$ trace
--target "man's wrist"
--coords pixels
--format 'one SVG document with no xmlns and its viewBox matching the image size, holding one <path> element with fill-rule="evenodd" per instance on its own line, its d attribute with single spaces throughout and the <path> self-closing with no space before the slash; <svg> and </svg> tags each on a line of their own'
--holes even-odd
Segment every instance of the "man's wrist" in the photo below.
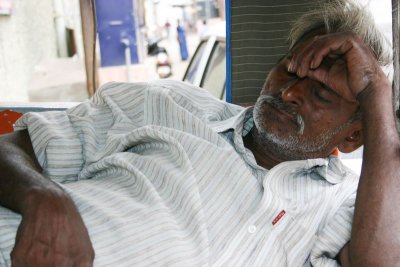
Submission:
<svg viewBox="0 0 400 267">
<path fill-rule="evenodd" d="M 25 195 L 20 207 L 21 211 L 21 215 L 24 216 L 28 215 L 30 211 L 40 207 L 44 203 L 52 203 L 59 202 L 59 203 L 72 201 L 66 192 L 56 185 L 52 186 L 44 186 L 42 187 L 38 186 L 34 186 L 25 192 Z"/>
<path fill-rule="evenodd" d="M 364 103 L 366 103 L 371 102 L 369 101 L 375 99 L 381 94 L 390 94 L 388 95 L 391 99 L 392 89 L 391 84 L 387 78 L 374 82 L 371 82 L 367 87 L 357 94 L 356 98 L 362 107 Z"/>
</svg>

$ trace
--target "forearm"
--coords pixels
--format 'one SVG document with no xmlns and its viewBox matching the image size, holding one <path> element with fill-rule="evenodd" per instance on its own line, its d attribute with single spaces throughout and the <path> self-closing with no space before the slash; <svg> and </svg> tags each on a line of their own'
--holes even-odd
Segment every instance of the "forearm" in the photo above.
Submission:
<svg viewBox="0 0 400 267">
<path fill-rule="evenodd" d="M 41 173 L 42 170 L 35 157 L 28 135 L 26 131 L 22 131 L 8 135 L 0 136 L 0 158 L 2 159 L 0 162 L 0 205 L 4 206 L 19 213 L 22 213 L 26 203 L 29 202 L 30 196 L 41 191 L 46 191 L 54 193 L 62 193 L 62 191 L 57 185 L 47 178 Z"/>
<path fill-rule="evenodd" d="M 5 136 L 0 136 L 0 193 L 0 204 L 22 214 L 22 220 L 17 232 L 14 246 L 11 256 L 13 267 L 18 262 L 19 266 L 73 266 L 93 266 L 94 252 L 87 230 L 77 208 L 71 198 L 55 183 L 44 176 L 34 154 L 28 133 L 24 131 Z"/>
<path fill-rule="evenodd" d="M 363 114 L 364 153 L 363 158 L 363 164 L 357 196 L 351 241 L 349 248 L 350 262 L 355 266 L 394 266 L 400 262 L 398 251 L 400 251 L 400 214 L 397 209 L 400 202 L 400 173 L 399 169 L 400 163 L 400 144 L 395 122 L 395 118 L 392 106 L 392 98 L 391 87 L 388 80 L 374 86 L 380 88 L 369 88 L 359 95 L 360 104 Z"/>
</svg>

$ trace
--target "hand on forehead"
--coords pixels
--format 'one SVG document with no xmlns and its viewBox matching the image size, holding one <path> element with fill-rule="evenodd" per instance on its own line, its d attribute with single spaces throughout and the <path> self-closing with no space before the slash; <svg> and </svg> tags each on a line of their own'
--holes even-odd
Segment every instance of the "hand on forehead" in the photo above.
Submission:
<svg viewBox="0 0 400 267">
<path fill-rule="evenodd" d="M 295 47 L 292 52 L 292 56 L 287 63 L 288 72 L 296 73 L 301 78 L 308 77 L 323 84 L 348 101 L 355 102 L 359 93 L 361 92 L 371 84 L 382 78 L 383 73 L 374 55 L 358 36 L 352 33 L 344 32 L 346 33 L 339 33 L 315 36 L 307 39 Z"/>
<path fill-rule="evenodd" d="M 356 98 L 351 91 L 349 87 L 347 82 L 349 77 L 348 76 L 346 64 L 342 58 L 328 55 L 327 57 L 323 59 L 321 63 L 317 68 L 308 70 L 306 74 L 302 77 L 307 77 L 320 83 L 324 87 L 333 92 L 340 97 L 349 102 L 357 102 Z"/>
</svg>

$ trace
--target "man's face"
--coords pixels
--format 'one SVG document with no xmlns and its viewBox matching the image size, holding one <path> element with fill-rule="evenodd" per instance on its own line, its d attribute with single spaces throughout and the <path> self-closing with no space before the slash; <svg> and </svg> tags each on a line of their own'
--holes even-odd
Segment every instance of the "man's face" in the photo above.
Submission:
<svg viewBox="0 0 400 267">
<path fill-rule="evenodd" d="M 359 106 L 342 85 L 340 80 L 346 79 L 346 73 L 340 61 L 327 59 L 321 66 L 326 69 L 331 81 L 328 85 L 308 77 L 301 79 L 287 71 L 288 59 L 287 57 L 280 61 L 276 67 L 271 71 L 254 109 L 254 118 L 257 131 L 257 143 L 263 147 L 267 147 L 283 160 L 291 160 L 322 157 L 328 156 L 337 145 L 352 132 L 352 125 L 349 121 Z"/>
</svg>

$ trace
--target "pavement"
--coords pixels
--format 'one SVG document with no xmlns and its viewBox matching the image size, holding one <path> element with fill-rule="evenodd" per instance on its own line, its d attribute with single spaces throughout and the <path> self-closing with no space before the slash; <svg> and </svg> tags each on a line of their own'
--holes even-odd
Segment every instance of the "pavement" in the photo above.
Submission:
<svg viewBox="0 0 400 267">
<path fill-rule="evenodd" d="M 46 59 L 36 66 L 33 73 L 31 82 L 28 89 L 29 102 L 81 102 L 89 97 L 86 90 L 85 79 L 85 71 L 83 61 L 75 58 L 56 58 L 54 59 Z M 128 76 L 130 76 L 130 82 L 135 82 L 159 79 L 156 70 L 156 56 L 146 56 L 141 64 L 133 64 L 128 68 L 125 66 L 98 68 L 100 86 L 111 81 L 119 81 L 124 82 L 128 81 Z M 189 57 L 186 61 L 182 61 L 180 57 L 179 46 L 176 36 L 172 36 L 168 39 L 163 40 L 158 44 L 164 47 L 168 52 L 172 66 L 172 75 L 168 79 L 182 80 L 184 74 L 191 57 L 194 53 L 199 41 L 198 35 L 194 33 L 187 33 L 187 40 Z"/>
<path fill-rule="evenodd" d="M 88 98 L 88 94 L 86 88 L 85 70 L 83 61 L 75 58 L 52 58 L 50 59 L 45 59 L 36 66 L 33 73 L 31 81 L 29 84 L 28 92 L 29 102 L 80 102 L 83 100 Z"/>
<path fill-rule="evenodd" d="M 129 71 L 126 66 L 99 68 L 99 81 L 100 85 L 104 84 L 111 81 L 128 81 L 128 71 L 130 74 L 130 81 L 133 82 L 145 81 L 159 79 L 159 78 L 156 72 L 156 56 L 146 56 L 142 64 L 130 65 Z M 178 41 L 177 42 L 176 36 L 172 36 L 159 42 L 159 46 L 163 47 L 167 50 L 172 67 L 172 75 L 167 79 L 182 80 L 191 57 L 194 53 L 199 41 L 198 35 L 194 33 L 189 33 L 187 36 L 187 43 L 189 54 L 189 58 L 184 61 L 181 60 Z"/>
</svg>

